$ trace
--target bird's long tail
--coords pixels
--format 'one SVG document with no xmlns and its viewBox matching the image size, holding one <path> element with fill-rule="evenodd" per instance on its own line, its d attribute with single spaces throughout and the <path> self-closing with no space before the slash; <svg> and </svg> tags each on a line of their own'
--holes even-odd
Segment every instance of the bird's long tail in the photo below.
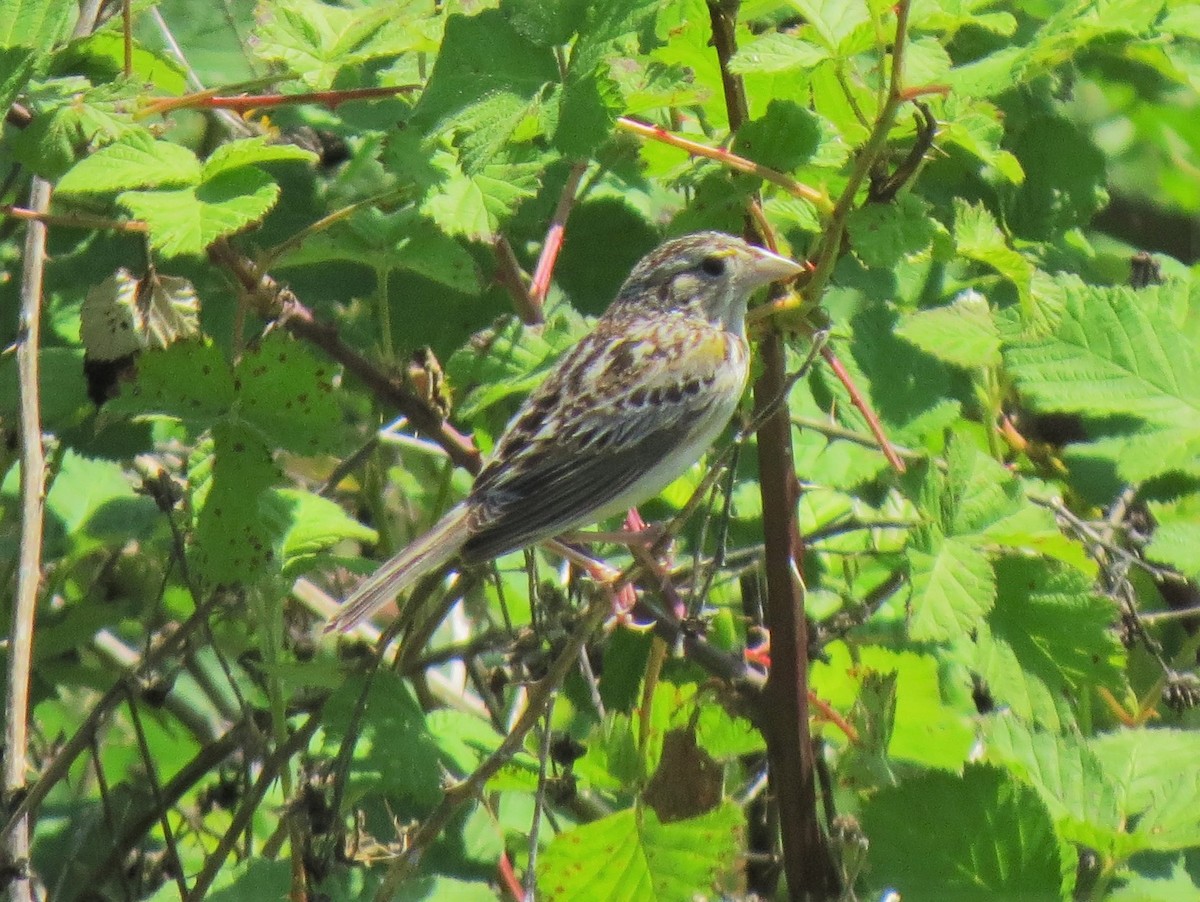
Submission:
<svg viewBox="0 0 1200 902">
<path fill-rule="evenodd" d="M 469 509 L 465 502 L 452 509 L 431 529 L 385 563 L 358 586 L 324 627 L 325 632 L 337 630 L 347 631 L 369 616 L 423 576 L 438 568 L 456 555 L 470 536 Z"/>
</svg>

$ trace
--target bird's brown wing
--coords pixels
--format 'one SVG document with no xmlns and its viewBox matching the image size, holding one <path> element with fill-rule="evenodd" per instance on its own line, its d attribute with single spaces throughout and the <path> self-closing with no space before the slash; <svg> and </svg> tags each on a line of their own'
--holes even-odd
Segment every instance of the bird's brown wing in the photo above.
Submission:
<svg viewBox="0 0 1200 902">
<path fill-rule="evenodd" d="M 647 470 L 687 440 L 690 424 L 682 418 L 674 418 L 667 424 L 642 434 L 635 442 L 615 447 L 595 447 L 584 451 L 569 447 L 542 447 L 536 462 L 526 469 L 510 473 L 472 496 L 471 501 L 478 525 L 462 548 L 463 555 L 467 560 L 483 561 L 540 542 L 568 530 L 593 523 L 604 510 L 630 490 Z"/>
</svg>

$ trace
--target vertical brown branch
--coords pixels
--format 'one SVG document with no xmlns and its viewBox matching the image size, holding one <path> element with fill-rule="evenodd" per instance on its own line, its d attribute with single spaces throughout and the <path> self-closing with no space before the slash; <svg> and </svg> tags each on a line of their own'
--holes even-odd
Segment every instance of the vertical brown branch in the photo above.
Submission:
<svg viewBox="0 0 1200 902">
<path fill-rule="evenodd" d="M 794 470 L 789 413 L 786 401 L 766 418 L 758 432 L 757 443 L 766 560 L 767 620 L 772 642 L 772 664 L 760 720 L 765 730 L 770 768 L 770 782 L 779 817 L 784 869 L 791 899 L 828 899 L 837 896 L 839 880 L 818 818 L 813 745 L 809 730 L 808 691 L 808 648 L 803 586 L 795 574 L 803 550 L 797 517 L 798 485 Z M 731 132 L 737 130 L 749 117 L 743 83 L 727 66 L 736 48 L 735 29 L 739 0 L 708 0 L 714 45 L 718 53 Z M 764 412 L 787 391 L 785 347 L 780 333 L 770 329 L 757 344 L 763 372 L 754 385 L 755 411 Z M 747 237 L 762 244 L 754 219 L 747 217 Z"/>
<path fill-rule="evenodd" d="M 41 434 L 38 368 L 41 305 L 47 230 L 44 223 L 32 220 L 27 227 L 21 288 L 17 356 L 20 422 L 22 516 L 16 593 L 14 598 L 8 659 L 9 665 L 4 745 L 4 795 L 6 802 L 25 787 L 28 735 L 27 728 L 34 622 L 40 578 L 44 515 L 45 460 Z M 16 902 L 30 902 L 33 897 L 30 875 L 26 872 L 30 845 L 30 817 L 27 812 L 11 824 L 4 838 L 4 860 L 17 869 L 10 887 L 11 897 Z M 48 211 L 52 187 L 44 179 L 33 177 L 29 209 L 42 213 Z"/>
</svg>

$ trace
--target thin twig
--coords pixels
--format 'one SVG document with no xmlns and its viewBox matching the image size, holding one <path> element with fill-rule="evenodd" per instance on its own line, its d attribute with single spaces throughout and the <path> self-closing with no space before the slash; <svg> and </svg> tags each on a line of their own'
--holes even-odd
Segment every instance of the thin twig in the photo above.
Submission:
<svg viewBox="0 0 1200 902">
<path fill-rule="evenodd" d="M 321 722 L 322 706 L 319 706 L 299 728 L 288 737 L 263 764 L 256 780 L 244 797 L 228 828 L 209 857 L 184 902 L 199 902 L 203 900 L 241 833 L 246 829 L 254 815 L 259 812 L 261 803 L 271 785 L 291 758 L 305 748 Z"/>
<path fill-rule="evenodd" d="M 575 201 L 580 184 L 587 169 L 587 161 L 580 161 L 573 164 L 561 192 L 535 269 L 529 294 L 534 306 L 540 310 L 548 293 L 554 267 L 563 244 L 566 222 Z"/>
<path fill-rule="evenodd" d="M 159 815 L 159 820 L 171 865 L 171 870 L 175 876 L 181 899 L 187 898 L 188 890 L 185 873 L 170 823 L 169 817 L 171 806 L 165 802 L 153 755 L 146 738 L 137 706 L 137 698 L 130 690 L 127 694 L 127 704 L 131 721 L 143 761 L 154 807 Z"/>
<path fill-rule="evenodd" d="M 507 290 L 517 315 L 525 325 L 540 325 L 544 320 L 540 304 L 534 301 L 525 276 L 509 242 L 503 234 L 498 234 L 493 242 L 493 250 L 497 265 L 494 279 Z"/>
<path fill-rule="evenodd" d="M 388 871 L 375 897 L 376 902 L 391 902 L 401 884 L 462 805 L 476 797 L 488 780 L 500 770 L 522 747 L 526 736 L 537 723 L 553 695 L 571 668 L 589 638 L 611 612 L 611 599 L 602 593 L 593 599 L 569 639 L 565 642 L 543 678 L 529 688 L 526 706 L 498 748 L 464 780 L 448 789 L 441 802 L 411 838 L 407 849 Z"/>
<path fill-rule="evenodd" d="M 84 213 L 69 213 L 51 214 L 47 212 L 0 204 L 0 214 L 8 218 L 72 228 L 107 230 L 141 234 L 148 232 L 148 224 L 139 220 L 116 220 Z"/>
<path fill-rule="evenodd" d="M 38 362 L 43 281 L 46 258 L 46 225 L 31 221 L 26 234 L 21 288 L 17 351 L 21 455 L 21 524 L 18 571 L 8 652 L 8 685 L 4 739 L 4 798 L 9 801 L 26 786 L 29 700 L 35 614 L 40 581 L 44 517 L 45 461 L 41 430 Z M 26 814 L 11 820 L 3 836 L 5 862 L 16 869 L 10 888 L 14 902 L 31 902 L 34 896 L 27 866 L 30 844 L 30 817 Z M 49 208 L 52 185 L 39 177 L 32 178 L 29 208 L 42 213 Z"/>
<path fill-rule="evenodd" d="M 738 171 L 753 175 L 778 186 L 793 196 L 810 203 L 822 214 L 830 214 L 834 209 L 828 194 L 800 182 L 785 174 L 747 159 L 724 149 L 711 147 L 680 137 L 660 127 L 648 125 L 626 117 L 620 117 L 617 121 L 618 127 L 643 137 L 652 139 L 686 151 L 691 154 L 713 160 Z"/>
</svg>

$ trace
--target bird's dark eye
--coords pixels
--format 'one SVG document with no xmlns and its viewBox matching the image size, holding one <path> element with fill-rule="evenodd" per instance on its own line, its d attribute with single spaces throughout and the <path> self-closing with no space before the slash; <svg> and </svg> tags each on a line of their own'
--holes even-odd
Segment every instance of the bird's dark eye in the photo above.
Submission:
<svg viewBox="0 0 1200 902">
<path fill-rule="evenodd" d="M 708 256 L 700 263 L 700 269 L 706 274 L 713 277 L 717 277 L 723 275 L 726 269 L 726 265 L 725 260 L 720 257 L 714 256 Z"/>
</svg>

